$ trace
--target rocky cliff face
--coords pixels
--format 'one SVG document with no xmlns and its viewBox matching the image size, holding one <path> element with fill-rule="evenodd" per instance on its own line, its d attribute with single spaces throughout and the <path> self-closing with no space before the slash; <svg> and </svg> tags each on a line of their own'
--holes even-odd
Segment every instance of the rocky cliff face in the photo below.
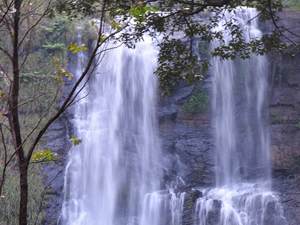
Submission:
<svg viewBox="0 0 300 225">
<path fill-rule="evenodd" d="M 177 175 L 178 176 L 182 177 L 186 183 L 186 186 L 205 185 L 212 185 L 214 182 L 213 168 L 214 162 L 214 146 L 211 134 L 211 129 L 209 113 L 208 110 L 206 113 L 195 115 L 194 116 L 183 112 L 182 108 L 182 104 L 187 101 L 193 90 L 194 86 L 183 86 L 173 93 L 171 97 L 161 97 L 159 100 L 159 106 L 157 110 L 157 115 L 159 120 L 159 124 L 162 140 L 162 148 L 165 154 L 166 172 L 166 180 L 175 180 Z"/>
<path fill-rule="evenodd" d="M 43 167 L 42 174 L 45 180 L 44 184 L 45 194 L 44 199 L 46 200 L 45 209 L 46 214 L 42 224 L 53 225 L 57 224 L 57 220 L 61 212 L 62 204 L 64 196 L 62 195 L 64 183 L 64 172 L 66 164 L 66 158 L 55 162 L 49 162 Z M 48 133 L 44 136 L 48 141 L 46 148 L 51 149 L 51 151 L 56 152 L 60 156 L 64 156 L 67 152 L 70 147 L 67 139 L 68 127 L 70 127 L 70 124 L 66 117 L 61 117 L 50 127 Z"/>
<path fill-rule="evenodd" d="M 50 150 L 58 154 L 62 159 L 58 161 L 46 163 L 45 164 L 42 170 L 42 176 L 45 180 L 44 184 L 45 194 L 44 198 L 46 202 L 45 207 L 45 216 L 42 224 L 49 225 L 56 225 L 61 213 L 63 200 L 64 200 L 63 190 L 64 186 L 64 176 L 65 168 L 67 164 L 68 154 L 72 146 L 69 140 L 72 133 L 73 135 L 73 128 L 72 119 L 74 116 L 74 110 L 70 107 L 59 119 L 52 124 L 43 138 L 47 140 L 45 148 Z M 66 98 L 67 93 L 69 93 L 72 87 L 72 80 L 65 79 L 62 100 Z M 73 64 L 74 65 L 70 65 L 70 72 L 74 74 L 75 72 L 73 69 L 77 67 Z M 71 57 L 71 61 L 76 62 L 76 59 L 73 54 Z"/>
<path fill-rule="evenodd" d="M 273 185 L 273 189 L 278 192 L 283 204 L 284 214 L 288 218 L 289 224 L 300 224 L 300 185 L 300 178 L 299 174 L 300 170 L 300 125 L 299 121 L 300 115 L 300 72 L 299 68 L 300 58 L 297 54 L 295 60 L 291 61 L 290 57 L 286 57 L 278 56 L 272 57 L 273 71 L 270 77 L 270 99 L 269 103 L 270 119 L 271 153 L 271 160 L 273 171 L 274 171 L 273 176 L 274 180 Z"/>
</svg>

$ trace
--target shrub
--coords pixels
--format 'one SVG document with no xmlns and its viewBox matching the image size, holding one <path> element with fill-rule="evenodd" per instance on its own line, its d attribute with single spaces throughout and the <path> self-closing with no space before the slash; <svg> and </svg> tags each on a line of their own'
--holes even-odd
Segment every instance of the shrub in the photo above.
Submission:
<svg viewBox="0 0 300 225">
<path fill-rule="evenodd" d="M 189 100 L 182 105 L 183 111 L 186 113 L 195 115 L 196 114 L 203 113 L 207 110 L 210 99 L 210 97 L 208 91 L 203 89 L 201 86 L 197 86 L 194 90 Z"/>
</svg>

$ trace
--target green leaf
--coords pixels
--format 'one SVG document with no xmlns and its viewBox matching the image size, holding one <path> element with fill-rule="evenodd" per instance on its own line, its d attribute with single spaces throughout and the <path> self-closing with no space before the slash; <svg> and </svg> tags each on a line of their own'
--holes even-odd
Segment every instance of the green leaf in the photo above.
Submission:
<svg viewBox="0 0 300 225">
<path fill-rule="evenodd" d="M 82 139 L 76 139 L 75 135 L 74 137 L 73 135 L 72 138 L 71 137 L 70 142 L 73 142 L 74 147 L 75 146 L 79 145 L 82 141 Z"/>
<path fill-rule="evenodd" d="M 100 42 L 103 42 L 105 39 L 106 38 L 105 35 L 102 35 L 100 38 Z"/>
</svg>

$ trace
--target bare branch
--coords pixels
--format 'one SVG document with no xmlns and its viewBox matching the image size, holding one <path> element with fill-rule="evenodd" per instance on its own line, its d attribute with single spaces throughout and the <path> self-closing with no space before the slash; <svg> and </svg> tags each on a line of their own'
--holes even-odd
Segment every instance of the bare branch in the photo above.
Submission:
<svg viewBox="0 0 300 225">
<path fill-rule="evenodd" d="M 45 111 L 45 112 L 39 119 L 39 120 L 35 126 L 31 131 L 24 139 L 22 143 L 16 150 L 17 151 L 21 148 L 30 136 L 31 136 L 41 123 L 42 121 L 46 116 L 49 110 L 55 102 L 56 102 L 59 90 L 59 88 L 57 88 L 55 95 L 48 107 Z"/>
<path fill-rule="evenodd" d="M 1 47 L 0 46 L 0 51 L 1 51 L 6 55 L 7 55 L 10 61 L 12 61 L 12 57 L 6 50 Z"/>
<path fill-rule="evenodd" d="M 272 10 L 271 0 L 268 0 L 268 5 L 270 14 L 272 21 L 275 26 L 276 30 L 285 38 L 293 44 L 293 45 L 297 47 L 297 44 L 295 43 L 289 38 L 284 34 L 283 33 L 280 28 L 277 24 L 277 23 L 274 17 Z"/>
<path fill-rule="evenodd" d="M 20 47 L 25 39 L 29 32 L 31 32 L 31 30 L 35 28 L 41 21 L 53 8 L 59 4 L 62 0 L 58 1 L 54 4 L 55 5 L 49 6 L 49 5 L 51 1 L 49 3 L 46 10 L 45 10 L 37 21 L 28 29 L 27 30 L 23 36 L 20 40 L 18 45 L 18 49 Z"/>
<path fill-rule="evenodd" d="M 1 18 L 0 21 L 0 25 L 6 17 L 9 11 L 14 3 L 14 1 L 11 1 L 9 4 L 9 6 L 6 1 L 4 1 L 6 5 L 7 6 L 5 6 L 7 10 L 5 12 Z"/>
<path fill-rule="evenodd" d="M 7 162 L 7 148 L 3 132 L 2 125 L 1 123 L 0 127 L 1 137 L 4 150 L 4 162 L 5 163 L 1 162 L 0 166 L 3 164 L 4 165 L 1 178 L 0 189 L 0 194 L 1 196 L 3 185 L 5 180 L 5 176 L 8 163 Z"/>
</svg>

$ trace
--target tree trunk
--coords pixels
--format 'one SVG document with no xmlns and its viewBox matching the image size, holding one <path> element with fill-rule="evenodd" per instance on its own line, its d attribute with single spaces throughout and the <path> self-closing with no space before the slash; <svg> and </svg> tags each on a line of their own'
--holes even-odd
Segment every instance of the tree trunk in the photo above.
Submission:
<svg viewBox="0 0 300 225">
<path fill-rule="evenodd" d="M 21 171 L 20 172 L 20 199 L 19 218 L 19 225 L 27 225 L 27 211 L 28 193 L 28 178 L 27 176 L 28 166 L 24 166 L 26 167 Z"/>
<path fill-rule="evenodd" d="M 13 36 L 13 55 L 12 59 L 13 69 L 13 79 L 10 91 L 9 102 L 9 120 L 12 133 L 12 136 L 16 153 L 19 168 L 20 182 L 20 196 L 19 219 L 19 225 L 27 225 L 27 212 L 28 190 L 28 179 L 27 175 L 28 171 L 28 161 L 25 155 L 24 150 L 22 144 L 22 140 L 20 128 L 18 109 L 19 85 L 19 76 L 20 72 L 19 63 L 19 41 L 20 19 L 20 11 L 22 0 L 15 0 L 15 4 L 14 6 L 16 10 L 14 17 Z"/>
</svg>

